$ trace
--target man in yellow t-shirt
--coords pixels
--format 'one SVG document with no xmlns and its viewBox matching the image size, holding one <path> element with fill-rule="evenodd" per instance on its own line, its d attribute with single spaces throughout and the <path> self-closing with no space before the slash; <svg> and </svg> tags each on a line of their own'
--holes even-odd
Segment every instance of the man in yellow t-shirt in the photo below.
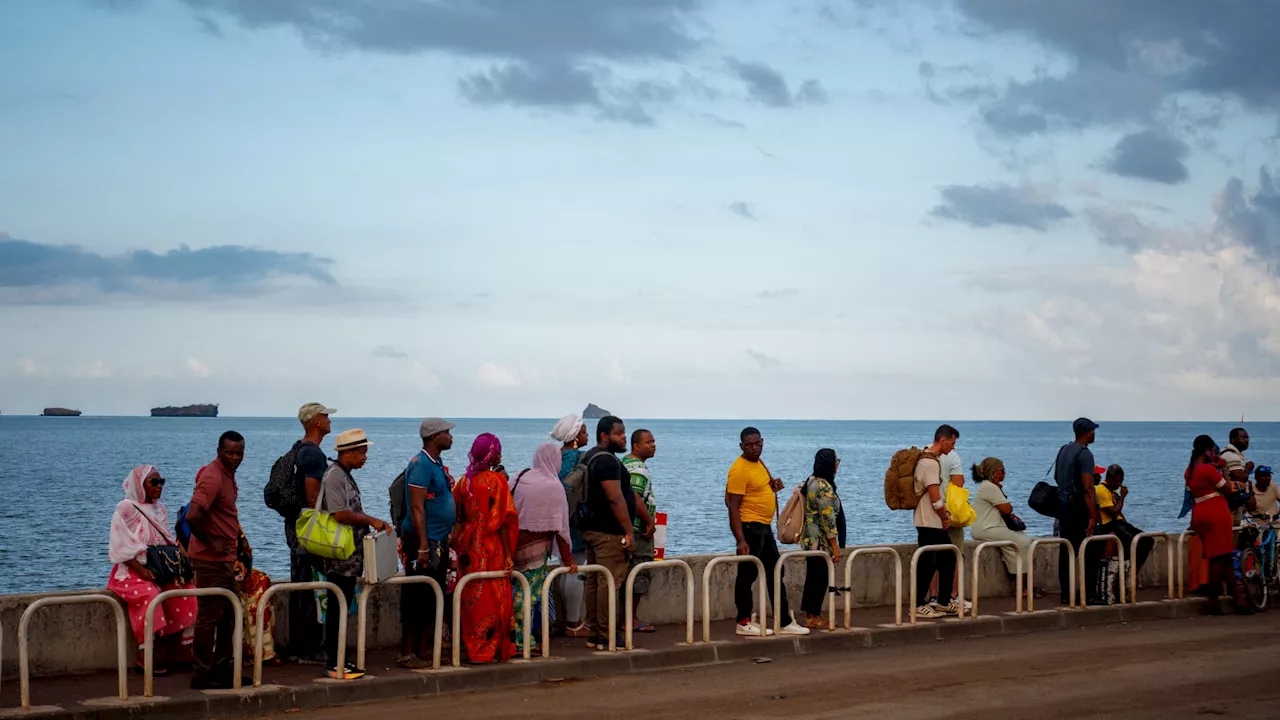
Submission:
<svg viewBox="0 0 1280 720">
<path fill-rule="evenodd" d="M 772 602 L 777 604 L 787 625 L 780 630 L 782 635 L 806 635 L 810 632 L 791 617 L 785 588 L 779 597 L 774 597 L 772 580 L 779 556 L 772 525 L 777 507 L 776 493 L 784 488 L 782 481 L 773 477 L 761 459 L 764 443 L 760 430 L 749 426 L 740 433 L 741 456 L 735 460 L 728 472 L 725 498 L 731 529 L 736 539 L 736 554 L 756 556 L 763 564 L 766 575 L 761 581 L 765 583 Z M 760 637 L 761 627 L 752 622 L 752 585 L 759 575 L 753 562 L 738 563 L 735 587 L 735 602 L 737 610 L 737 635 Z M 766 616 L 767 608 L 759 608 L 763 623 Z"/>
<path fill-rule="evenodd" d="M 1129 489 L 1124 485 L 1125 474 L 1122 466 L 1114 464 L 1104 470 L 1100 467 L 1095 468 L 1095 485 L 1096 501 L 1101 521 L 1095 534 L 1114 534 L 1122 541 L 1126 558 L 1135 563 L 1137 568 L 1141 569 L 1154 545 L 1154 538 L 1147 537 L 1139 540 L 1136 557 L 1129 557 L 1132 547 L 1132 539 L 1143 531 L 1125 520 L 1123 509 Z M 1105 472 L 1105 480 L 1101 479 Z"/>
</svg>

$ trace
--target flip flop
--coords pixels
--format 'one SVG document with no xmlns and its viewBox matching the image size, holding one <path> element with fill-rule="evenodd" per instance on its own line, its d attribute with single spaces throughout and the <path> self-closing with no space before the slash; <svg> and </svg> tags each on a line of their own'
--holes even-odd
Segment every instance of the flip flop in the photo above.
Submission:
<svg viewBox="0 0 1280 720">
<path fill-rule="evenodd" d="M 656 627 L 651 624 L 647 623 L 641 623 L 633 629 L 633 632 L 646 633 L 656 633 Z"/>
</svg>

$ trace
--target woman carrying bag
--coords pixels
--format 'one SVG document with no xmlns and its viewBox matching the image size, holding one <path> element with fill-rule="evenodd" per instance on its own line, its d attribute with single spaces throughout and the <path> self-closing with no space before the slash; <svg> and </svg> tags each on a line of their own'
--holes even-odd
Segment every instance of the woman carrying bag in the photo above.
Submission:
<svg viewBox="0 0 1280 720">
<path fill-rule="evenodd" d="M 838 564 L 845 533 L 844 515 L 841 502 L 836 490 L 835 478 L 840 461 L 833 449 L 821 449 L 816 454 L 812 474 L 804 486 L 805 507 L 801 546 L 805 550 L 820 550 L 831 556 L 833 562 Z M 807 557 L 806 572 L 801 605 L 806 627 L 818 630 L 831 630 L 829 623 L 822 615 L 823 605 L 830 590 L 827 561 L 820 557 Z"/>
</svg>

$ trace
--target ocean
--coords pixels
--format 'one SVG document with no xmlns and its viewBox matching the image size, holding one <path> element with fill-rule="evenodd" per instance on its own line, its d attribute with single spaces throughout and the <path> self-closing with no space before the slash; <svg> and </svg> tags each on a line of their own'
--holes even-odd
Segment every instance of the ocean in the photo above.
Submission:
<svg viewBox="0 0 1280 720">
<path fill-rule="evenodd" d="M 112 510 L 123 497 L 122 482 L 133 465 L 154 464 L 168 480 L 163 497 L 172 517 L 189 500 L 198 468 L 214 459 L 218 434 L 232 428 L 246 436 L 246 458 L 238 473 L 241 521 L 255 550 L 255 564 L 277 578 L 288 578 L 288 559 L 281 518 L 263 504 L 262 491 L 271 465 L 302 433 L 293 418 L 165 418 L 109 417 L 55 418 L 0 416 L 0 484 L 5 496 L 0 508 L 0 594 L 24 593 L 104 587 L 108 576 L 107 541 Z M 817 449 L 834 447 L 843 461 L 837 483 L 848 518 L 850 544 L 915 542 L 911 513 L 889 511 L 883 503 L 882 478 L 892 453 L 903 446 L 928 444 L 938 422 L 824 421 L 758 421 L 765 439 L 764 461 L 791 486 L 808 476 Z M 734 549 L 722 497 L 726 471 L 738 452 L 738 434 L 747 422 L 711 420 L 629 420 L 628 431 L 645 426 L 657 436 L 657 455 L 650 464 L 659 510 L 669 514 L 667 553 L 673 555 L 726 552 Z M 1123 464 L 1130 492 L 1125 512 L 1130 521 L 1146 530 L 1181 530 L 1182 477 L 1195 434 L 1210 433 L 1224 446 L 1231 423 L 1110 423 L 1101 421 L 1094 453 L 1100 465 Z M 957 449 L 967 466 L 990 455 L 1004 459 L 1008 473 L 1005 489 L 1034 536 L 1051 534 L 1051 521 L 1025 508 L 1030 488 L 1045 477 L 1059 446 L 1071 439 L 1070 422 L 952 422 L 962 433 Z M 332 455 L 332 439 L 343 429 L 364 428 L 374 442 L 367 466 L 356 474 L 368 512 L 384 519 L 389 514 L 387 487 L 420 445 L 416 419 L 333 417 L 333 432 L 322 445 Z M 555 422 L 550 419 L 458 419 L 454 447 L 444 458 L 456 476 L 461 474 L 471 441 L 481 432 L 494 432 L 504 443 L 504 464 L 512 473 L 527 466 L 534 450 Z M 1253 448 L 1246 454 L 1260 465 L 1280 461 L 1280 423 L 1248 423 Z"/>
</svg>

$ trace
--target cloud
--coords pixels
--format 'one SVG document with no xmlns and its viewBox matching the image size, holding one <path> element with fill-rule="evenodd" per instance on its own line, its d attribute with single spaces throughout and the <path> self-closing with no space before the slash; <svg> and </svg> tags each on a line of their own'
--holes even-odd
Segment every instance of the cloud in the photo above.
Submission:
<svg viewBox="0 0 1280 720">
<path fill-rule="evenodd" d="M 521 387 L 522 383 L 515 372 L 505 366 L 492 362 L 485 362 L 478 369 L 476 376 L 476 382 L 483 387 L 501 389 Z"/>
<path fill-rule="evenodd" d="M 132 251 L 116 255 L 104 255 L 76 246 L 39 244 L 0 234 L 0 289 L 15 289 L 4 296 L 21 302 L 51 297 L 46 291 L 52 287 L 73 291 L 56 297 L 76 299 L 74 290 L 89 288 L 108 294 L 154 296 L 174 287 L 183 288 L 178 297 L 190 297 L 192 290 L 211 295 L 260 289 L 271 280 L 281 278 L 302 278 L 324 285 L 335 285 L 336 281 L 330 273 L 331 260 L 308 253 L 286 253 L 234 245 L 217 246 L 193 250 L 184 245 L 160 254 L 147 250 Z"/>
<path fill-rule="evenodd" d="M 198 378 L 206 378 L 212 376 L 212 370 L 210 366 L 195 358 L 187 358 L 184 362 L 184 366 L 187 372 L 191 377 Z"/>
<path fill-rule="evenodd" d="M 1184 161 L 1189 152 L 1188 146 L 1179 139 L 1159 130 L 1146 130 L 1125 136 L 1119 140 L 1104 166 L 1107 170 L 1116 175 L 1168 184 L 1177 184 L 1187 181 L 1189 173 Z"/>
<path fill-rule="evenodd" d="M 370 356 L 374 358 L 387 359 L 407 359 L 411 356 L 407 353 L 390 346 L 383 345 L 373 348 L 370 352 Z"/>
<path fill-rule="evenodd" d="M 637 88 L 614 87 L 601 80 L 601 73 L 581 67 L 559 62 L 539 64 L 510 63 L 466 76 L 459 81 L 459 90 L 463 97 L 476 104 L 525 106 L 554 109 L 595 109 L 601 118 L 643 126 L 653 125 L 655 121 L 638 98 L 647 90 L 647 98 L 652 99 L 657 93 L 652 92 L 653 85 Z"/>
<path fill-rule="evenodd" d="M 767 300 L 773 300 L 796 296 L 800 294 L 800 290 L 793 288 L 782 288 L 776 289 L 758 291 L 754 294 L 757 298 Z"/>
<path fill-rule="evenodd" d="M 80 379 L 106 379 L 113 376 L 113 370 L 104 360 L 94 360 L 87 364 L 76 368 L 72 372 L 72 377 Z"/>
<path fill-rule="evenodd" d="M 1258 189 L 1252 193 L 1247 192 L 1242 179 L 1231 177 L 1215 202 L 1216 219 L 1214 229 L 1221 240 L 1236 243 L 1250 250 L 1252 254 L 1270 265 L 1273 274 L 1280 274 L 1280 191 L 1270 171 L 1265 166 L 1259 170 Z"/>
<path fill-rule="evenodd" d="M 780 360 L 762 352 L 751 349 L 746 349 L 746 354 L 758 364 L 762 370 L 769 370 L 777 368 L 782 364 Z"/>
<path fill-rule="evenodd" d="M 755 209 L 753 204 L 743 201 L 737 201 L 727 206 L 728 210 L 741 218 L 754 221 L 758 219 L 755 213 Z"/>
<path fill-rule="evenodd" d="M 16 366 L 23 375 L 30 377 L 41 377 L 49 375 L 49 369 L 35 357 L 26 356 L 21 358 L 16 362 Z"/>
<path fill-rule="evenodd" d="M 951 185 L 938 188 L 944 201 L 930 211 L 930 216 L 963 223 L 973 227 L 984 228 L 1001 225 L 1024 228 L 1043 232 L 1057 222 L 1072 217 L 1072 212 L 1027 186 L 1018 187 L 1006 185 Z"/>
<path fill-rule="evenodd" d="M 746 62 L 731 58 L 728 62 L 728 66 L 747 87 L 748 95 L 752 100 L 768 107 L 777 108 L 786 108 L 801 104 L 821 104 L 827 102 L 828 96 L 821 83 L 815 79 L 806 80 L 797 92 L 793 94 L 785 79 L 779 71 L 763 63 L 757 62 Z"/>
</svg>

